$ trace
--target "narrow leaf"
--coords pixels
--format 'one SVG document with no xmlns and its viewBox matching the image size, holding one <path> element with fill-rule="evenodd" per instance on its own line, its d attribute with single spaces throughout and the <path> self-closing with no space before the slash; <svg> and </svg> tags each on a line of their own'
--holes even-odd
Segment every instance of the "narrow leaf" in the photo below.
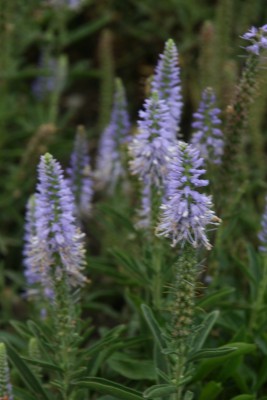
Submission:
<svg viewBox="0 0 267 400">
<path fill-rule="evenodd" d="M 202 323 L 202 326 L 199 331 L 194 341 L 192 348 L 193 348 L 193 352 L 195 352 L 201 349 L 204 343 L 219 316 L 220 312 L 216 310 L 206 316 L 206 317 Z"/>
<path fill-rule="evenodd" d="M 39 381 L 23 360 L 9 344 L 6 344 L 8 357 L 14 366 L 15 366 L 23 380 L 32 393 L 34 393 L 37 399 L 40 399 L 51 400 L 51 399 L 43 388 Z"/>
<path fill-rule="evenodd" d="M 148 305 L 142 304 L 141 307 L 144 316 L 156 341 L 162 351 L 166 346 L 165 340 L 163 338 L 160 326 L 159 325 L 154 316 L 152 311 Z"/>
<path fill-rule="evenodd" d="M 190 355 L 187 360 L 189 362 L 205 358 L 214 358 L 224 356 L 229 354 L 238 349 L 235 347 L 223 347 L 225 348 L 203 349 L 198 351 Z"/>
<path fill-rule="evenodd" d="M 118 399 L 127 400 L 143 400 L 142 393 L 124 386 L 102 378 L 92 378 L 88 377 L 81 381 L 76 381 L 75 384 L 79 387 L 87 387 L 95 390 L 101 393 L 110 395 L 114 396 Z"/>
<path fill-rule="evenodd" d="M 146 398 L 152 398 L 150 399 L 157 398 L 163 396 L 167 396 L 169 395 L 177 392 L 177 388 L 175 385 L 165 384 L 162 384 L 158 385 L 154 385 L 149 388 L 143 393 L 143 397 Z"/>
</svg>

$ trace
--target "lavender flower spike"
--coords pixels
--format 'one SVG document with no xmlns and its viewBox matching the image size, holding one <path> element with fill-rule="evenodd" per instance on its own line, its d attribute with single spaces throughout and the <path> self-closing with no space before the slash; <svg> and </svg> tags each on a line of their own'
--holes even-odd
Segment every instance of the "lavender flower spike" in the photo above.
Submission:
<svg viewBox="0 0 267 400">
<path fill-rule="evenodd" d="M 130 138 L 129 131 L 130 133 L 130 122 L 127 110 L 127 104 L 124 87 L 120 79 L 116 79 L 115 83 L 116 87 L 110 122 L 104 131 L 100 140 L 99 148 L 96 165 L 96 178 L 100 187 L 109 186 L 113 189 L 119 178 L 125 174 L 122 161 L 121 146 L 129 142 Z"/>
<path fill-rule="evenodd" d="M 130 169 L 132 174 L 137 175 L 140 179 L 148 184 L 152 185 L 159 189 L 163 189 L 167 171 L 167 166 L 170 160 L 174 146 L 176 142 L 174 138 L 170 127 L 169 110 L 165 100 L 160 100 L 157 92 L 153 92 L 151 98 L 146 100 L 144 105 L 144 109 L 139 112 L 140 118 L 138 122 L 138 132 L 129 147 L 130 155 L 132 159 L 130 162 Z"/>
<path fill-rule="evenodd" d="M 212 224 L 217 225 L 221 221 L 216 217 L 212 207 L 211 197 L 198 192 L 198 188 L 203 187 L 208 185 L 208 181 L 199 177 L 206 172 L 203 168 L 203 159 L 200 158 L 198 150 L 191 146 L 183 142 L 178 143 L 176 157 L 171 161 L 169 171 L 167 186 L 167 199 L 161 207 L 162 212 L 159 224 L 156 231 L 157 235 L 171 238 L 173 247 L 179 243 L 183 246 L 188 243 L 195 248 L 205 246 L 208 250 L 211 249 L 211 245 L 207 237 L 206 230 L 207 225 Z"/>
<path fill-rule="evenodd" d="M 91 204 L 93 193 L 93 186 L 91 169 L 90 164 L 90 160 L 88 152 L 88 144 L 84 128 L 81 126 L 78 127 L 73 150 L 71 157 L 70 164 L 70 168 L 68 169 L 69 181 L 70 187 L 74 195 L 77 208 L 79 213 L 83 215 L 88 215 L 91 209 Z"/>
<path fill-rule="evenodd" d="M 265 202 L 265 207 L 264 212 L 262 217 L 261 226 L 261 230 L 259 234 L 258 233 L 258 237 L 261 243 L 260 242 L 259 250 L 266 253 L 267 251 L 267 197 L 266 195 Z"/>
<path fill-rule="evenodd" d="M 44 289 L 50 294 L 53 289 L 53 284 L 54 280 L 67 279 L 68 285 L 74 287 L 83 285 L 86 281 L 83 271 L 85 264 L 85 251 L 83 241 L 83 236 L 78 227 L 74 215 L 75 208 L 74 199 L 66 180 L 64 179 L 61 165 L 48 153 L 42 156 L 38 167 L 39 177 L 39 182 L 37 186 L 35 218 L 36 216 L 36 235 L 32 250 L 32 259 L 33 267 L 39 264 L 39 271 L 41 283 Z"/>
<path fill-rule="evenodd" d="M 251 43 L 249 46 L 245 47 L 246 50 L 251 53 L 258 56 L 263 49 L 267 49 L 267 24 L 259 28 L 253 27 L 251 27 L 249 31 L 242 36 L 241 37 L 246 40 L 247 40 Z"/>
<path fill-rule="evenodd" d="M 178 57 L 178 52 L 174 42 L 171 38 L 165 44 L 164 52 L 160 56 L 157 66 L 156 66 L 154 78 L 152 82 L 152 89 L 158 92 L 160 100 L 165 100 L 169 108 L 172 129 L 175 136 L 179 128 L 181 117 L 183 104 L 181 90 L 180 69 L 178 65 L 179 62 Z"/>
<path fill-rule="evenodd" d="M 0 343 L 0 399 L 2 399 L 13 400 L 14 398 L 12 392 L 12 386 L 10 382 L 10 373 L 7 358 L 6 348 L 4 343 Z"/>
<path fill-rule="evenodd" d="M 206 88 L 203 92 L 201 101 L 197 112 L 193 114 L 194 122 L 192 123 L 192 127 L 195 131 L 192 136 L 191 143 L 193 145 L 199 150 L 201 156 L 208 162 L 216 164 L 220 164 L 224 150 L 224 144 L 222 131 L 219 127 L 221 121 L 218 116 L 220 113 L 220 109 L 215 106 L 216 97 L 212 88 Z"/>
</svg>

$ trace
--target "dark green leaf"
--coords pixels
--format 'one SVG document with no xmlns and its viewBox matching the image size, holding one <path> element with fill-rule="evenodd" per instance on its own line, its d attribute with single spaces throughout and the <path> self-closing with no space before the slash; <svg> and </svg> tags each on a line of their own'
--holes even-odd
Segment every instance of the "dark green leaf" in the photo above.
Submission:
<svg viewBox="0 0 267 400">
<path fill-rule="evenodd" d="M 206 339 L 214 325 L 219 316 L 219 311 L 215 310 L 206 316 L 198 333 L 193 343 L 192 348 L 192 352 L 195 352 L 201 349 Z"/>
<path fill-rule="evenodd" d="M 161 328 L 156 320 L 152 311 L 149 306 L 145 305 L 147 304 L 142 304 L 141 308 L 143 312 L 143 314 L 146 320 L 155 339 L 161 350 L 162 351 L 165 347 L 166 349 L 166 344 L 164 338 L 163 339 Z"/>
<path fill-rule="evenodd" d="M 175 385 L 167 384 L 163 384 L 159 385 L 154 385 L 149 388 L 143 393 L 143 397 L 146 398 L 156 398 L 164 396 L 168 396 L 172 394 L 177 392 L 177 388 Z"/>
<path fill-rule="evenodd" d="M 9 344 L 6 344 L 8 357 L 14 366 L 18 371 L 21 377 L 31 392 L 35 394 L 36 398 L 39 399 L 51 400 L 51 396 L 49 396 L 43 388 L 38 379 L 29 368 L 25 362 L 23 360 Z"/>
<path fill-rule="evenodd" d="M 79 29 L 76 29 L 73 33 L 73 31 L 66 37 L 64 45 L 69 45 L 74 43 L 84 38 L 93 33 L 105 25 L 110 21 L 111 17 L 112 16 L 107 14 L 100 18 L 96 20 L 96 21 L 89 24 L 86 24 Z"/>
<path fill-rule="evenodd" d="M 222 347 L 224 348 L 205 349 L 200 350 L 194 353 L 192 353 L 189 356 L 187 360 L 189 362 L 205 358 L 215 358 L 227 355 L 237 350 L 237 348 L 235 347 Z"/>
<path fill-rule="evenodd" d="M 22 357 L 22 359 L 29 363 L 33 364 L 34 365 L 39 366 L 45 369 L 50 370 L 55 370 L 61 372 L 62 372 L 62 369 L 59 367 L 51 363 L 46 362 L 41 360 L 33 359 L 25 357 Z"/>
<path fill-rule="evenodd" d="M 122 353 L 114 353 L 108 361 L 109 366 L 115 371 L 121 375 L 127 378 L 135 380 L 144 380 L 142 379 L 151 380 L 155 380 L 156 376 L 154 364 L 151 360 L 137 360 L 133 359 Z"/>
<path fill-rule="evenodd" d="M 73 383 L 79 387 L 87 387 L 95 390 L 98 392 L 114 396 L 118 399 L 127 400 L 142 400 L 143 398 L 141 393 L 137 391 L 124 386 L 102 378 L 90 378 L 90 377 L 83 380 Z"/>
<path fill-rule="evenodd" d="M 222 387 L 221 383 L 211 381 L 203 387 L 203 388 L 200 395 L 199 400 L 212 400 L 216 399 L 218 395 L 222 392 Z"/>
<path fill-rule="evenodd" d="M 228 288 L 224 288 L 216 291 L 216 292 L 209 295 L 202 299 L 197 303 L 197 307 L 201 308 L 210 306 L 214 307 L 214 304 L 218 305 L 218 301 L 234 292 L 235 290 L 235 289 L 230 287 Z"/>
</svg>

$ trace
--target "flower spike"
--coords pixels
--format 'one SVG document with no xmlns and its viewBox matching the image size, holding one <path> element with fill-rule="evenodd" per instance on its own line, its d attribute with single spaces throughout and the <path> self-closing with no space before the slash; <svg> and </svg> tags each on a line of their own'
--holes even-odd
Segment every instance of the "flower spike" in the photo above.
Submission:
<svg viewBox="0 0 267 400">
<path fill-rule="evenodd" d="M 176 155 L 170 163 L 169 172 L 167 183 L 167 199 L 161 207 L 162 211 L 160 221 L 156 230 L 157 235 L 171 238 L 173 247 L 179 243 L 183 246 L 188 243 L 195 248 L 203 246 L 210 250 L 212 247 L 207 237 L 206 230 L 206 226 L 210 224 L 217 225 L 221 221 L 216 217 L 212 207 L 211 197 L 201 193 L 197 189 L 208 185 L 208 181 L 199 177 L 206 172 L 203 168 L 203 159 L 200 158 L 198 150 L 191 146 L 183 142 L 179 142 Z"/>
</svg>

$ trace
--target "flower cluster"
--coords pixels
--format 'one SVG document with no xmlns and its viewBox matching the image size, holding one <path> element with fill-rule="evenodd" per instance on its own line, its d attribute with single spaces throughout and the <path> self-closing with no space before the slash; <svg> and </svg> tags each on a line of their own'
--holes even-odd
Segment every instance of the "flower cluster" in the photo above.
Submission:
<svg viewBox="0 0 267 400">
<path fill-rule="evenodd" d="M 83 241 L 83 235 L 78 229 L 74 215 L 75 209 L 73 196 L 66 180 L 64 179 L 62 170 L 60 164 L 48 153 L 42 156 L 38 169 L 39 173 L 39 181 L 37 188 L 34 213 L 32 209 L 26 225 L 27 239 L 25 250 L 25 254 L 28 282 L 40 282 L 47 297 L 53 297 L 53 288 L 55 280 L 67 279 L 69 286 L 77 287 L 83 285 L 86 280 L 83 271 L 85 264 L 85 251 Z"/>
<path fill-rule="evenodd" d="M 178 52 L 175 44 L 171 38 L 166 42 L 163 54 L 161 54 L 156 68 L 154 77 L 152 81 L 152 90 L 157 91 L 161 100 L 165 100 L 169 108 L 170 116 L 171 127 L 174 135 L 176 136 L 176 134 L 179 129 L 179 125 L 181 117 L 183 103 L 182 99 L 181 90 L 180 69 L 178 65 L 179 62 L 178 57 Z"/>
<path fill-rule="evenodd" d="M 12 386 L 10 382 L 10 373 L 7 359 L 6 348 L 4 344 L 5 343 L 0 343 L 0 399 L 7 400 L 13 400 L 14 398 L 12 392 Z"/>
<path fill-rule="evenodd" d="M 77 131 L 75 139 L 74 148 L 71 157 L 70 163 L 70 167 L 68 170 L 69 180 L 69 184 L 74 196 L 78 212 L 78 214 L 86 215 L 90 212 L 91 208 L 91 202 L 93 194 L 93 186 L 91 169 L 90 164 L 90 160 L 88 150 L 88 144 L 85 133 L 84 128 L 80 126 Z"/>
<path fill-rule="evenodd" d="M 176 155 L 170 163 L 169 172 L 167 182 L 167 199 L 161 207 L 162 211 L 160 221 L 156 231 L 159 236 L 165 236 L 172 239 L 172 247 L 179 243 L 183 246 L 187 242 L 196 248 L 204 245 L 207 249 L 211 249 L 211 245 L 207 237 L 206 228 L 207 224 L 218 224 L 220 220 L 216 217 L 212 208 L 212 204 L 211 197 L 201 193 L 197 189 L 208 185 L 208 181 L 199 177 L 206 172 L 203 168 L 203 159 L 199 157 L 199 151 L 192 146 L 180 141 L 177 147 Z"/>
<path fill-rule="evenodd" d="M 252 43 L 248 46 L 244 48 L 248 51 L 256 55 L 260 55 L 259 54 L 262 49 L 267 49 L 267 24 L 259 28 L 257 28 L 252 26 L 249 31 L 245 33 L 242 37 L 243 39 L 247 40 Z"/>
<path fill-rule="evenodd" d="M 96 177 L 98 182 L 101 187 L 108 185 L 112 188 L 115 186 L 120 176 L 124 176 L 124 172 L 121 155 L 120 147 L 124 145 L 129 141 L 130 123 L 129 116 L 127 110 L 127 104 L 124 87 L 123 86 L 121 80 L 117 79 L 112 112 L 110 122 L 104 131 L 100 140 L 96 168 Z"/>
<path fill-rule="evenodd" d="M 216 98 L 212 88 L 206 88 L 203 92 L 201 101 L 197 112 L 193 114 L 194 122 L 192 123 L 192 127 L 195 131 L 190 142 L 199 150 L 201 157 L 210 162 L 216 164 L 220 164 L 224 149 L 224 144 L 222 131 L 219 128 L 221 121 L 218 116 L 221 112 L 220 109 L 215 106 Z"/>
</svg>

